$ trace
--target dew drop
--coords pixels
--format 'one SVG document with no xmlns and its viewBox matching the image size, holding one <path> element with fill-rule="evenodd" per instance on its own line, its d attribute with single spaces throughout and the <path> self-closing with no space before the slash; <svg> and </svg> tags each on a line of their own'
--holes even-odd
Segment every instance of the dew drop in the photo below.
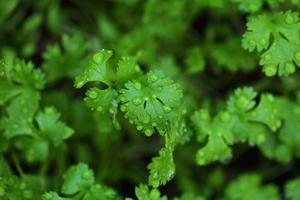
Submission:
<svg viewBox="0 0 300 200">
<path fill-rule="evenodd" d="M 98 94 L 96 91 L 92 90 L 88 92 L 88 97 L 92 98 L 93 99 L 97 98 Z"/>
<path fill-rule="evenodd" d="M 140 131 L 144 128 L 143 127 L 142 125 L 138 125 L 137 128 L 138 131 Z"/>
<path fill-rule="evenodd" d="M 285 64 L 285 69 L 288 74 L 294 73 L 296 69 L 295 65 L 291 62 L 289 62 Z"/>
<path fill-rule="evenodd" d="M 88 171 L 83 172 L 82 174 L 82 178 L 86 179 L 87 180 L 91 179 L 93 175 L 93 173 L 92 172 L 88 170 Z"/>
<path fill-rule="evenodd" d="M 142 87 L 141 83 L 137 82 L 135 82 L 134 85 L 135 89 L 140 90 Z"/>
<path fill-rule="evenodd" d="M 259 42 L 261 45 L 265 46 L 267 44 L 267 40 L 265 38 L 261 38 Z"/>
<path fill-rule="evenodd" d="M 265 136 L 263 134 L 259 134 L 256 139 L 257 141 L 257 143 L 263 143 L 265 140 Z"/>
<path fill-rule="evenodd" d="M 150 80 L 154 82 L 158 80 L 158 78 L 156 74 L 152 74 L 150 77 Z"/>
<path fill-rule="evenodd" d="M 166 113 L 167 111 L 167 113 L 171 111 L 172 109 L 168 106 L 164 106 L 163 108 Z"/>
<path fill-rule="evenodd" d="M 125 105 L 121 105 L 120 108 L 121 112 L 126 112 L 127 108 L 127 106 Z"/>
<path fill-rule="evenodd" d="M 145 125 L 146 124 L 150 122 L 150 116 L 146 114 L 143 119 L 142 121 Z"/>
<path fill-rule="evenodd" d="M 147 136 L 151 136 L 152 135 L 152 131 L 150 129 L 146 129 L 145 132 L 146 137 Z"/>
<path fill-rule="evenodd" d="M 266 76 L 270 77 L 275 75 L 277 71 L 277 70 L 276 66 L 271 64 L 272 65 L 266 65 L 263 70 L 264 70 L 264 71 L 266 75 Z"/>
<path fill-rule="evenodd" d="M 133 100 L 133 104 L 137 106 L 141 104 L 142 103 L 142 99 L 139 97 L 135 97 Z"/>
<path fill-rule="evenodd" d="M 257 46 L 256 45 L 256 44 L 255 40 L 252 39 L 248 41 L 248 44 L 253 47 Z"/>
<path fill-rule="evenodd" d="M 123 96 L 121 96 L 120 99 L 120 101 L 124 102 L 125 100 L 126 102 L 126 98 Z"/>
<path fill-rule="evenodd" d="M 295 58 L 299 63 L 300 61 L 300 52 L 296 52 L 295 54 Z"/>
</svg>

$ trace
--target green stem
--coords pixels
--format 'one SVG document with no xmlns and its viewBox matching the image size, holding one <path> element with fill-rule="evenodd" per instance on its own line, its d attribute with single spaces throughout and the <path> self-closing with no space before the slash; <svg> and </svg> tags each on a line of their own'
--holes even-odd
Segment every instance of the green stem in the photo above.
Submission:
<svg viewBox="0 0 300 200">
<path fill-rule="evenodd" d="M 14 163 L 18 172 L 21 177 L 24 176 L 24 173 L 20 164 L 19 160 L 16 155 L 14 151 L 12 154 L 12 155 Z"/>
</svg>

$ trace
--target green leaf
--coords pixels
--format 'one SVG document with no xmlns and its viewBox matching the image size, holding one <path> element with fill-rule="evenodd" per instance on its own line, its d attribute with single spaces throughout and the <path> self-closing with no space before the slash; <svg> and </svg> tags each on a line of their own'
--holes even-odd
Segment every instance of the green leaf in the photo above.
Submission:
<svg viewBox="0 0 300 200">
<path fill-rule="evenodd" d="M 5 130 L 4 134 L 7 138 L 11 138 L 18 135 L 29 135 L 33 134 L 33 123 L 32 125 L 34 115 L 38 108 L 38 103 L 40 99 L 40 97 L 39 93 L 28 89 L 25 90 L 21 92 L 23 93 L 13 99 L 7 109 L 7 116 L 3 120 L 2 126 Z"/>
<path fill-rule="evenodd" d="M 250 13 L 259 11 L 262 7 L 264 2 L 263 0 L 230 0 L 233 2 L 238 4 L 239 9 L 245 12 L 250 12 Z"/>
<path fill-rule="evenodd" d="M 112 51 L 108 50 L 103 50 L 93 55 L 93 58 L 90 64 L 86 68 L 82 74 L 76 77 L 75 82 L 75 86 L 76 88 L 80 88 L 87 83 L 93 81 L 98 81 L 110 86 L 111 85 L 109 76 L 108 75 L 107 62 L 112 55 Z"/>
<path fill-rule="evenodd" d="M 63 78 L 73 78 L 81 73 L 85 66 L 88 65 L 88 61 L 86 57 L 87 51 L 89 47 L 89 43 L 84 40 L 83 36 L 79 34 L 72 35 L 74 36 L 63 35 L 62 38 L 61 47 L 57 44 L 48 46 L 47 50 L 43 54 L 44 61 L 42 67 L 46 74 L 46 78 L 49 83 L 59 80 Z"/>
<path fill-rule="evenodd" d="M 233 200 L 263 200 L 267 199 L 272 200 L 278 200 L 280 199 L 278 190 L 275 186 L 271 184 L 267 185 L 262 185 L 262 180 L 260 176 L 252 174 L 245 174 L 232 181 L 226 189 L 225 194 L 226 198 L 224 199 Z"/>
<path fill-rule="evenodd" d="M 276 74 L 283 76 L 291 74 L 295 72 L 296 66 L 300 66 L 300 38 L 299 34 L 300 28 L 300 23 L 298 13 L 290 11 L 271 14 L 265 14 L 250 18 L 247 24 L 247 32 L 243 35 L 242 46 L 246 49 L 250 51 L 254 51 L 255 49 L 259 52 L 264 51 L 261 56 L 260 63 L 263 67 L 263 70 L 267 76 L 273 76 Z"/>
<path fill-rule="evenodd" d="M 43 193 L 42 200 L 63 200 L 66 198 L 61 197 L 55 192 L 46 192 L 44 195 Z"/>
<path fill-rule="evenodd" d="M 62 188 L 62 193 L 67 194 L 75 194 L 75 193 L 86 189 L 93 185 L 95 180 L 93 171 L 90 169 L 89 169 L 87 165 L 83 163 L 79 163 L 79 164 L 72 166 L 68 169 L 64 175 L 64 182 Z"/>
<path fill-rule="evenodd" d="M 46 107 L 44 111 L 45 112 L 39 112 L 36 117 L 36 120 L 40 129 L 41 133 L 56 146 L 60 144 L 66 139 L 73 135 L 74 131 L 69 127 L 63 123 L 64 122 L 59 121 L 60 115 L 53 107 Z"/>
<path fill-rule="evenodd" d="M 152 135 L 154 126 L 158 130 L 160 134 L 164 134 L 169 128 L 169 123 L 177 119 L 182 113 L 178 112 L 179 109 L 182 103 L 181 100 L 183 95 L 179 85 L 175 83 L 160 72 L 153 72 L 151 71 L 139 79 L 127 82 L 125 85 L 126 89 L 122 89 L 119 97 L 122 104 L 121 107 L 121 111 L 125 113 L 125 118 L 128 118 L 130 122 L 135 124 L 138 130 L 142 131 L 148 136 Z"/>
<path fill-rule="evenodd" d="M 117 194 L 114 190 L 106 186 L 98 184 L 96 184 L 92 186 L 91 187 L 88 191 L 83 198 L 83 200 L 116 200 L 120 199 Z"/>
<path fill-rule="evenodd" d="M 130 80 L 135 77 L 141 74 L 141 70 L 139 66 L 136 62 L 134 58 L 130 57 L 121 57 L 123 58 L 119 60 L 116 74 L 118 82 L 124 82 Z"/>
<path fill-rule="evenodd" d="M 299 177 L 294 179 L 293 179 L 289 181 L 288 182 L 285 186 L 285 190 L 286 198 L 289 200 L 299 200 L 300 194 L 300 179 Z"/>
<path fill-rule="evenodd" d="M 278 107 L 278 103 L 273 96 L 274 95 L 268 94 L 262 94 L 260 100 L 259 104 L 253 111 L 250 115 L 251 115 L 249 120 L 258 121 L 258 122 L 262 122 L 268 126 L 272 131 L 276 131 L 281 125 L 280 115 Z"/>
<path fill-rule="evenodd" d="M 199 47 L 194 47 L 188 51 L 185 59 L 185 63 L 187 67 L 187 72 L 190 74 L 195 74 L 203 71 L 205 67 L 205 59 L 203 53 Z"/>
<path fill-rule="evenodd" d="M 113 113 L 116 110 L 118 106 L 118 98 L 117 100 L 118 93 L 113 89 L 109 87 L 109 88 L 102 90 L 95 87 L 92 88 L 91 88 L 86 92 L 86 96 L 84 99 L 88 107 L 89 107 L 93 110 L 95 110 L 101 113 L 107 113 L 111 108 Z"/>
<path fill-rule="evenodd" d="M 173 151 L 168 148 L 164 148 L 160 150 L 159 155 L 158 157 L 153 157 L 152 162 L 148 165 L 148 169 L 150 170 L 149 180 L 148 178 L 149 183 L 151 186 L 156 188 L 161 185 L 164 185 L 170 180 L 174 177 L 175 171 L 175 166 L 173 158 Z"/>
<path fill-rule="evenodd" d="M 167 198 L 163 196 L 162 198 L 161 195 L 158 189 L 154 189 L 156 188 L 149 190 L 149 189 L 147 185 L 139 185 L 139 186 L 135 188 L 135 193 L 137 197 L 138 200 L 167 200 Z"/>
</svg>

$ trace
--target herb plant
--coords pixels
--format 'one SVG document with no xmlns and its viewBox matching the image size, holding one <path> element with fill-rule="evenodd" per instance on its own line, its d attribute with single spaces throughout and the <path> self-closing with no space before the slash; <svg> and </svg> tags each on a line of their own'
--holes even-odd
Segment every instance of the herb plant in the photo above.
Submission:
<svg viewBox="0 0 300 200">
<path fill-rule="evenodd" d="M 211 199 L 230 200 L 300 200 L 300 77 L 297 69 L 300 65 L 300 0 L 212 0 L 208 1 L 194 0 L 117 0 L 113 1 L 45 0 L 0 0 L 0 200 L 134 200 L 207 200 Z"/>
</svg>

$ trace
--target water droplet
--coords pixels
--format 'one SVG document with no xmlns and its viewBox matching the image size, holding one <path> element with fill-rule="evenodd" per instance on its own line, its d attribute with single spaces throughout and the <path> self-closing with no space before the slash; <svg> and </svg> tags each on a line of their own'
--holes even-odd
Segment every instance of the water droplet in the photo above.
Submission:
<svg viewBox="0 0 300 200">
<path fill-rule="evenodd" d="M 153 127 L 157 126 L 157 124 L 158 123 L 154 122 L 152 124 Z"/>
<path fill-rule="evenodd" d="M 127 106 L 125 105 L 121 105 L 120 108 L 121 112 L 126 112 L 127 108 Z"/>
<path fill-rule="evenodd" d="M 141 83 L 137 82 L 135 82 L 134 85 L 135 89 L 140 90 L 142 87 Z"/>
<path fill-rule="evenodd" d="M 300 52 L 296 52 L 295 54 L 295 58 L 299 63 L 300 61 Z"/>
<path fill-rule="evenodd" d="M 264 71 L 266 75 L 266 76 L 270 77 L 275 75 L 277 71 L 277 67 L 276 66 L 271 64 L 272 65 L 266 65 L 263 70 L 264 70 Z"/>
<path fill-rule="evenodd" d="M 292 15 L 290 13 L 286 15 L 285 20 L 286 24 L 290 24 L 289 25 L 294 23 L 294 19 Z"/>
<path fill-rule="evenodd" d="M 152 98 L 156 99 L 154 98 L 156 98 L 158 97 L 154 94 L 153 93 Z"/>
<path fill-rule="evenodd" d="M 187 109 L 184 108 L 182 111 L 182 113 L 183 115 L 187 113 Z"/>
<path fill-rule="evenodd" d="M 265 46 L 267 44 L 267 40 L 265 38 L 261 38 L 259 42 L 262 46 Z"/>
<path fill-rule="evenodd" d="M 164 111 L 168 113 L 169 112 L 172 110 L 169 106 L 163 106 Z"/>
<path fill-rule="evenodd" d="M 142 99 L 139 97 L 135 97 L 133 100 L 133 104 L 137 106 L 141 104 L 142 103 Z"/>
<path fill-rule="evenodd" d="M 154 82 L 158 80 L 158 76 L 156 74 L 152 74 L 150 77 L 150 80 Z"/>
<path fill-rule="evenodd" d="M 251 47 L 255 47 L 256 45 L 256 41 L 252 39 L 248 41 L 248 43 Z"/>
<path fill-rule="evenodd" d="M 102 106 L 98 106 L 96 110 L 99 112 L 102 112 L 103 111 L 103 107 Z"/>
<path fill-rule="evenodd" d="M 140 131 L 144 128 L 143 127 L 142 125 L 138 125 L 137 128 L 138 131 Z"/>
<path fill-rule="evenodd" d="M 95 54 L 94 53 L 93 60 L 94 62 L 99 63 L 102 61 L 103 57 L 102 53 L 100 52 Z"/>
<path fill-rule="evenodd" d="M 86 179 L 87 180 L 91 179 L 93 175 L 93 173 L 89 170 L 86 171 L 82 173 L 82 178 Z"/>
<path fill-rule="evenodd" d="M 256 139 L 258 144 L 263 143 L 265 140 L 265 136 L 262 134 L 258 134 Z"/>
<path fill-rule="evenodd" d="M 133 124 L 133 120 L 130 119 L 129 122 L 131 124 Z"/>
<path fill-rule="evenodd" d="M 296 69 L 295 65 L 291 62 L 289 62 L 285 64 L 285 69 L 288 74 L 294 73 Z"/>
<path fill-rule="evenodd" d="M 97 98 L 98 94 L 96 91 L 92 90 L 90 90 L 87 95 L 89 95 L 87 96 L 93 99 Z"/>
<path fill-rule="evenodd" d="M 146 129 L 145 132 L 146 137 L 147 136 L 151 136 L 152 135 L 152 131 L 150 129 Z"/>
<path fill-rule="evenodd" d="M 142 121 L 145 125 L 146 124 L 150 122 L 150 116 L 147 114 L 146 114 L 143 119 Z"/>
<path fill-rule="evenodd" d="M 120 96 L 120 101 L 122 102 L 126 101 L 126 98 L 124 96 Z"/>
</svg>

